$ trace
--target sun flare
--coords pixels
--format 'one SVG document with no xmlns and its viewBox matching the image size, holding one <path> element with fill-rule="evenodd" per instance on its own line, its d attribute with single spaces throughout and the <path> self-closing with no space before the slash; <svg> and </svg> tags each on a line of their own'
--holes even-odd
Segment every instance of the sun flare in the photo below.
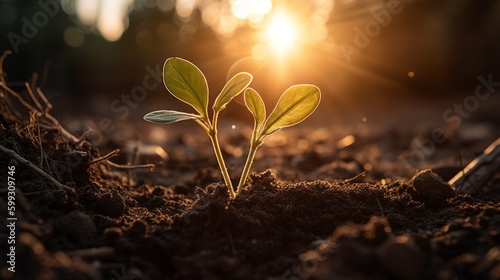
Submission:
<svg viewBox="0 0 500 280">
<path fill-rule="evenodd" d="M 265 38 L 271 50 L 276 54 L 281 57 L 289 53 L 294 50 L 297 44 L 299 37 L 299 30 L 290 16 L 283 12 L 281 12 L 274 15 L 269 21 L 265 29 Z"/>
</svg>

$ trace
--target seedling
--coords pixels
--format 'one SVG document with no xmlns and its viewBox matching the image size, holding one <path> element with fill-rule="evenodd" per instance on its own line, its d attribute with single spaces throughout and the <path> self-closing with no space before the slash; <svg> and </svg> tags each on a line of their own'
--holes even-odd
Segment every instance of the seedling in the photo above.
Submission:
<svg viewBox="0 0 500 280">
<path fill-rule="evenodd" d="M 144 116 L 144 120 L 156 123 L 169 124 L 186 120 L 193 120 L 201 126 L 210 138 L 224 181 L 228 189 L 230 198 L 234 199 L 242 190 L 250 171 L 257 149 L 263 144 L 266 137 L 282 128 L 294 125 L 302 121 L 315 111 L 320 101 L 320 91 L 318 87 L 309 84 L 295 85 L 287 89 L 281 96 L 276 106 L 270 115 L 266 119 L 266 111 L 264 103 L 258 92 L 251 88 L 247 88 L 253 79 L 251 74 L 244 72 L 238 73 L 229 80 L 216 98 L 212 107 L 213 113 L 211 119 L 208 110 L 209 91 L 207 81 L 201 70 L 189 61 L 179 58 L 168 58 L 165 63 L 163 69 L 163 77 L 166 88 L 175 97 L 191 106 L 196 110 L 196 114 L 171 110 L 161 110 L 150 112 Z M 229 102 L 243 91 L 246 106 L 254 117 L 254 127 L 251 138 L 249 152 L 238 186 L 234 189 L 225 164 L 218 139 L 217 123 L 219 114 L 226 107 Z"/>
</svg>

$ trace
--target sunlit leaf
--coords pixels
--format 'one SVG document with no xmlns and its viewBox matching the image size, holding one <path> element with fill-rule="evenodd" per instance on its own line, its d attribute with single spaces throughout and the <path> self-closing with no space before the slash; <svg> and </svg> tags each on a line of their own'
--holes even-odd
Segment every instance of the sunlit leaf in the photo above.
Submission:
<svg viewBox="0 0 500 280">
<path fill-rule="evenodd" d="M 217 112 L 224 109 L 229 102 L 235 97 L 239 94 L 251 83 L 252 79 L 252 75 L 246 72 L 240 72 L 231 78 L 225 85 L 221 92 L 217 97 L 214 103 L 213 109 Z"/>
<path fill-rule="evenodd" d="M 294 125 L 304 120 L 313 112 L 314 112 L 320 102 L 321 96 L 319 88 L 313 85 L 304 84 L 302 85 L 295 85 L 287 89 L 282 95 L 273 111 L 267 120 L 263 132 L 266 134 L 270 134 L 281 128 Z"/>
<path fill-rule="evenodd" d="M 186 60 L 174 57 L 166 60 L 163 70 L 164 72 L 164 83 L 167 89 L 178 99 L 190 105 L 206 119 L 208 118 L 207 108 L 208 106 L 208 86 L 205 77 L 198 67 Z"/>
<path fill-rule="evenodd" d="M 266 111 L 264 103 L 262 99 L 258 93 L 253 89 L 251 88 L 246 88 L 244 98 L 245 104 L 254 117 L 255 121 L 255 129 L 256 129 L 264 123 L 266 116 Z"/>
<path fill-rule="evenodd" d="M 175 111 L 171 110 L 157 110 L 159 111 L 154 111 L 149 113 L 144 116 L 144 120 L 151 122 L 163 124 L 169 124 L 181 121 L 194 119 L 201 118 L 201 116 L 193 114 L 182 112 Z"/>
</svg>

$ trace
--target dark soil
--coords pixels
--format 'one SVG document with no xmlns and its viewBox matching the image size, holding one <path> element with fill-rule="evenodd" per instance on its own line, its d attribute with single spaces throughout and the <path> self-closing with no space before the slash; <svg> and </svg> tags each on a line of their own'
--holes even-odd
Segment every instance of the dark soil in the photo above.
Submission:
<svg viewBox="0 0 500 280">
<path fill-rule="evenodd" d="M 156 163 L 154 173 L 144 168 L 126 171 L 98 160 L 103 154 L 86 139 L 75 143 L 52 125 L 44 114 L 28 116 L 21 108 L 18 115 L 7 102 L 7 93 L 3 91 L 0 144 L 43 169 L 48 174 L 73 190 L 68 191 L 61 189 L 10 155 L 0 152 L 1 167 L 0 180 L 5 187 L 8 165 L 16 166 L 16 214 L 18 219 L 16 234 L 16 273 L 8 272 L 5 259 L 8 247 L 3 234 L 1 279 L 338 279 L 500 279 L 500 182 L 497 175 L 478 195 L 456 194 L 446 182 L 462 168 L 456 153 L 456 142 L 465 148 L 462 159 L 467 162 L 496 138 L 494 134 L 470 140 L 457 134 L 454 140 L 440 145 L 435 153 L 414 169 L 401 169 L 398 155 L 407 156 L 412 139 L 425 139 L 430 130 L 423 129 L 422 134 L 416 136 L 411 127 L 369 127 L 365 126 L 304 128 L 290 129 L 269 138 L 259 153 L 253 170 L 261 171 L 251 175 L 245 190 L 234 200 L 230 201 L 208 143 L 200 129 L 179 126 L 169 131 L 163 140 L 153 140 L 151 127 L 143 127 L 146 141 L 134 149 L 134 158 L 130 159 L 124 139 L 108 138 L 102 148 L 107 151 L 118 147 L 124 151 L 115 162 Z M 239 174 L 249 133 L 225 129 L 229 124 L 222 124 L 222 141 L 232 174 Z M 167 156 L 160 157 L 144 148 L 161 144 Z M 0 216 L 7 217 L 6 198 L 0 201 Z M 498 123 L 481 122 L 493 131 L 498 131 Z M 352 135 L 352 141 L 342 140 L 346 135 Z M 417 168 L 430 170 L 416 174 Z"/>
</svg>

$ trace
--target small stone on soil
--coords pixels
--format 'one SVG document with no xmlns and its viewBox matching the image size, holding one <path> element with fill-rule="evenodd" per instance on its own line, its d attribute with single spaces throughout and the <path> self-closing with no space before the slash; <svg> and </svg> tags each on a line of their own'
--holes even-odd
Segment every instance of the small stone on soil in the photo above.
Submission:
<svg viewBox="0 0 500 280">
<path fill-rule="evenodd" d="M 421 171 L 412 178 L 412 184 L 416 191 L 425 199 L 431 202 L 439 202 L 455 196 L 453 188 L 440 177 L 430 169 Z"/>
</svg>

